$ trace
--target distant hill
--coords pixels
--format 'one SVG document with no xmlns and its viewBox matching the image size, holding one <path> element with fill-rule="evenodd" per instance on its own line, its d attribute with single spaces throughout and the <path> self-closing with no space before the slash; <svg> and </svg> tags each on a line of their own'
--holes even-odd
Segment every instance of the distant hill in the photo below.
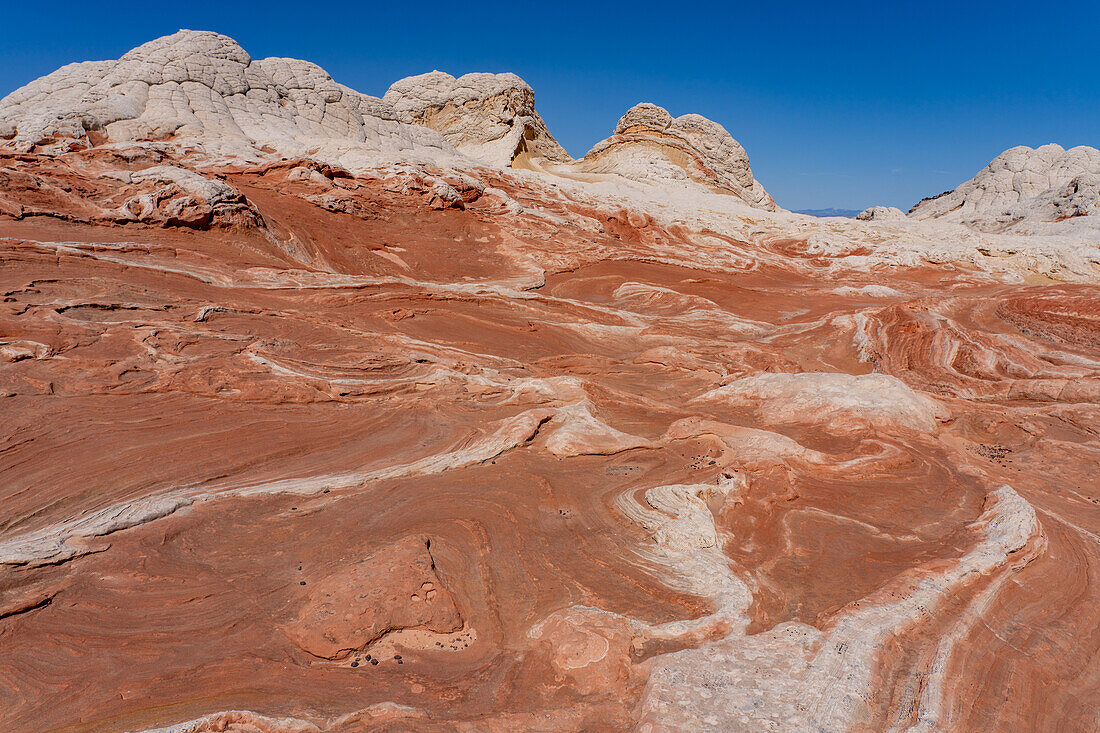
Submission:
<svg viewBox="0 0 1100 733">
<path fill-rule="evenodd" d="M 820 217 L 838 217 L 853 218 L 862 210 L 847 209 L 827 208 L 825 209 L 801 210 L 793 212 L 796 213 Z"/>
</svg>

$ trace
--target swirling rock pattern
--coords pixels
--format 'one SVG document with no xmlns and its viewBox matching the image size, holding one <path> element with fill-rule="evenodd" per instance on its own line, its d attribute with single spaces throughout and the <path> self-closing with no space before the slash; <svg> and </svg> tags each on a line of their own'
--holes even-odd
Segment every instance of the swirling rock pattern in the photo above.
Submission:
<svg viewBox="0 0 1100 733">
<path fill-rule="evenodd" d="M 1100 256 L 1088 241 L 982 232 L 891 217 L 816 220 L 762 209 L 703 180 L 646 180 L 546 164 L 522 171 L 465 158 L 438 132 L 391 118 L 401 141 L 432 134 L 440 159 L 370 166 L 371 139 L 265 154 L 248 132 L 240 156 L 205 138 L 96 141 L 96 124 L 12 136 L 0 159 L 0 725 L 5 730 L 242 732 L 601 730 L 1093 730 L 1100 683 L 1100 498 L 1093 473 L 1100 458 Z M 183 60 L 162 73 L 196 75 L 210 91 L 223 82 Z M 249 81 L 256 61 L 222 53 Z"/>
</svg>

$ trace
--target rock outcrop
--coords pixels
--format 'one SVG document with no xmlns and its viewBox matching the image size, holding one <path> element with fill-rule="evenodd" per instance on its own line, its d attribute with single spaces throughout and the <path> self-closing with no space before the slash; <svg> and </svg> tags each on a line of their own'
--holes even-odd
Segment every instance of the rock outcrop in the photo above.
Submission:
<svg viewBox="0 0 1100 733">
<path fill-rule="evenodd" d="M 500 166 L 509 166 L 518 158 L 536 157 L 556 162 L 566 162 L 570 158 L 553 137 L 534 107 L 534 91 L 516 74 L 470 73 L 457 78 L 438 70 L 428 73 L 403 79 L 393 84 L 383 97 L 383 102 L 390 106 L 398 119 L 406 123 L 424 126 L 438 131 L 459 150 L 477 160 Z"/>
<path fill-rule="evenodd" d="M 921 220 L 938 220 L 962 223 L 982 230 L 997 231 L 1030 224 L 1064 221 L 1084 216 L 1100 216 L 1100 150 L 1081 145 L 1067 150 L 1056 144 L 1049 144 L 1034 149 L 1024 146 L 1014 147 L 1002 153 L 974 177 L 953 190 L 921 201 L 910 210 L 909 217 Z"/>
<path fill-rule="evenodd" d="M 401 124 L 385 103 L 336 83 L 323 69 L 309 62 L 282 58 L 254 59 L 231 38 L 212 32 L 183 30 L 133 49 L 118 60 L 72 63 L 0 99 L 0 133 L 16 150 L 61 149 L 111 142 L 166 140 L 195 145 L 213 154 L 253 157 L 267 151 L 299 156 L 329 140 L 393 158 L 442 157 L 454 150 L 435 130 Z"/>
<path fill-rule="evenodd" d="M 754 177 L 744 148 L 720 125 L 698 114 L 686 114 L 674 119 L 667 110 L 650 103 L 641 103 L 631 108 L 618 122 L 613 135 L 594 146 L 577 167 L 588 172 L 617 174 L 630 179 L 648 182 L 691 180 L 737 196 L 754 207 L 772 210 L 776 208 L 774 201 Z"/>
<path fill-rule="evenodd" d="M 901 220 L 905 218 L 906 213 L 895 207 L 883 206 L 875 206 L 864 210 L 855 216 L 856 220 L 867 221 L 880 221 Z"/>
<path fill-rule="evenodd" d="M 195 228 L 262 227 L 262 218 L 241 192 L 217 176 L 174 164 L 165 152 L 151 149 L 116 147 L 91 149 L 54 156 L 14 155 L 0 147 L 0 214 L 16 219 L 38 216 L 47 216 L 74 222 L 102 224 L 139 222 L 166 226 Z"/>
</svg>

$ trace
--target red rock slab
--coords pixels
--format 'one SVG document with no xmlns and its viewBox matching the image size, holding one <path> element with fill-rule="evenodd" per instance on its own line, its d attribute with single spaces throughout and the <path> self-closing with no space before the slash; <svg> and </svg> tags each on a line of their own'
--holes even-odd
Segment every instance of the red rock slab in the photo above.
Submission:
<svg viewBox="0 0 1100 733">
<path fill-rule="evenodd" d="M 448 592 L 436 574 L 430 551 L 431 539 L 415 537 L 403 540 L 308 584 L 308 596 L 296 620 L 289 625 L 286 632 L 302 649 L 318 657 L 329 659 L 345 658 L 357 651 L 363 651 L 389 633 L 409 629 L 422 629 L 439 634 L 456 634 L 462 630 L 463 620 Z M 305 587 L 307 581 L 298 582 Z"/>
</svg>

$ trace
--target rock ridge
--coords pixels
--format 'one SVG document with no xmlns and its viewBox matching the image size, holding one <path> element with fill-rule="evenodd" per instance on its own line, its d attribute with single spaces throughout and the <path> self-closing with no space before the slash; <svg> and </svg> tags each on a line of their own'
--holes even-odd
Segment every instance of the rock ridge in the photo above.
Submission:
<svg viewBox="0 0 1100 733">
<path fill-rule="evenodd" d="M 613 173 L 641 183 L 693 182 L 716 191 L 733 194 L 754 207 L 775 211 L 775 203 L 754 177 L 744 148 L 719 124 L 693 113 L 674 118 L 664 109 L 646 102 L 635 106 L 618 121 L 613 136 L 596 145 L 582 161 L 573 161 L 553 136 L 535 108 L 534 90 L 516 74 L 469 73 L 457 78 L 439 70 L 398 80 L 379 99 L 340 84 L 315 63 L 287 58 L 254 59 L 232 38 L 210 31 L 182 30 L 134 48 L 119 59 L 70 64 L 30 83 L 0 100 L 0 143 L 18 152 L 60 153 L 106 145 L 162 142 L 220 161 L 262 162 L 274 156 L 305 158 L 355 171 L 403 163 L 470 169 L 479 165 L 542 169 L 542 163 L 564 165 L 581 173 Z"/>
</svg>

